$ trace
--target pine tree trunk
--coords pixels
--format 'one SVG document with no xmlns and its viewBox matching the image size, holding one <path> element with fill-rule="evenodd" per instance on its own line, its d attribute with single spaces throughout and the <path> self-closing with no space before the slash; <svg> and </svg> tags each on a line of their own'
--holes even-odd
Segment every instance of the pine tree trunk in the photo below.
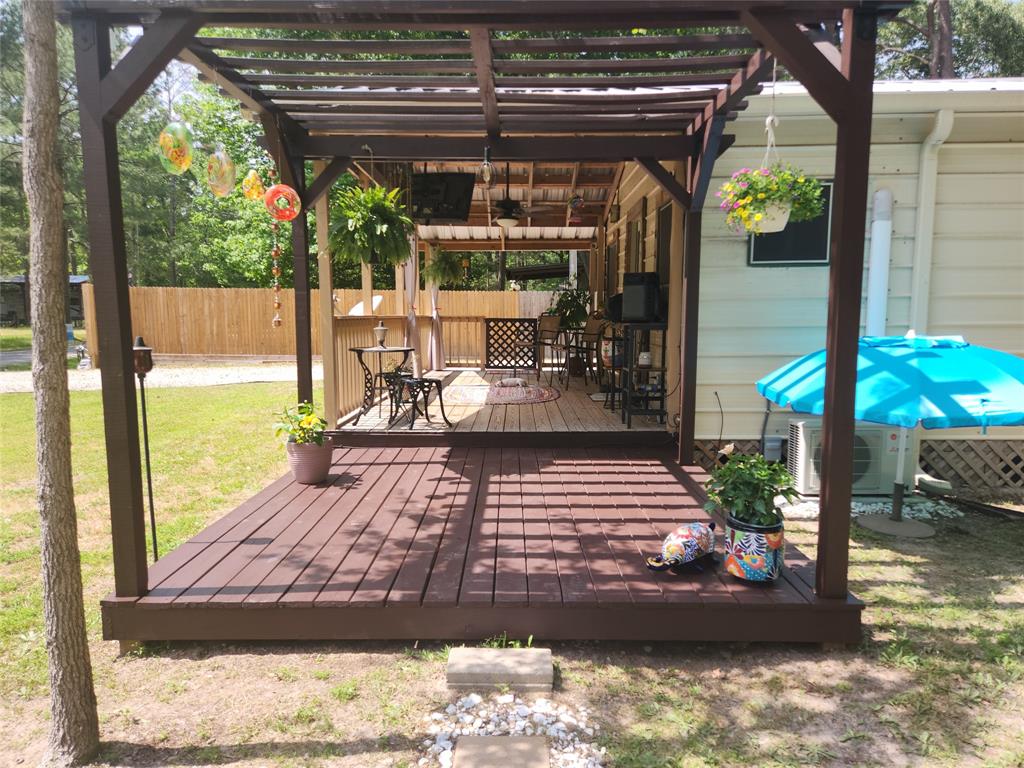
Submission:
<svg viewBox="0 0 1024 768">
<path fill-rule="evenodd" d="M 43 599 L 46 647 L 48 652 L 52 719 L 45 764 L 66 767 L 85 761 L 97 751 L 100 736 L 86 630 L 71 465 L 69 405 L 64 328 L 67 274 L 63 256 L 63 192 L 56 153 L 59 100 L 54 3 L 23 0 L 25 75 L 23 178 L 30 219 L 29 246 L 32 338 L 32 372 L 36 411 L 37 493 L 40 521 Z"/>
</svg>

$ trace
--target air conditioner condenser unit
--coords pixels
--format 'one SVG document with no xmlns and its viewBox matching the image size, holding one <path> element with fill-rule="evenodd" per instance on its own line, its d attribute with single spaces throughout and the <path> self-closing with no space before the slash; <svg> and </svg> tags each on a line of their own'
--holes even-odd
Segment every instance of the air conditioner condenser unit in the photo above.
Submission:
<svg viewBox="0 0 1024 768">
<path fill-rule="evenodd" d="M 853 456 L 853 495 L 885 495 L 891 493 L 896 479 L 899 432 L 897 428 L 871 424 L 858 424 L 855 433 Z M 820 494 L 821 446 L 821 419 L 806 418 L 790 420 L 787 453 L 787 467 L 794 479 L 796 491 L 802 495 L 814 496 Z"/>
</svg>

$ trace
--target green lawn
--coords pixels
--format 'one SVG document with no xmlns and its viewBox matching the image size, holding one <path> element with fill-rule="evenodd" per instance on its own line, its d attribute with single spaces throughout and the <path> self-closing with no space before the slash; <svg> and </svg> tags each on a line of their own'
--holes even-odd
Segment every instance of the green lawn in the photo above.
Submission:
<svg viewBox="0 0 1024 768">
<path fill-rule="evenodd" d="M 285 471 L 283 451 L 270 432 L 273 412 L 291 399 L 295 386 L 287 382 L 202 388 L 148 389 L 147 396 L 155 502 L 161 548 L 166 552 L 202 528 L 218 511 L 225 511 Z M 37 575 L 39 559 L 35 497 L 34 414 L 31 394 L 0 394 L 0 460 L 4 515 L 0 515 L 0 694 L 35 694 L 46 684 L 41 625 L 41 598 Z M 105 456 L 100 392 L 71 392 L 73 461 L 88 616 L 94 634 L 99 630 L 98 599 L 109 589 L 111 575 Z"/>
<path fill-rule="evenodd" d="M 0 328 L 0 351 L 11 351 L 31 348 L 32 333 L 30 327 L 12 327 L 10 328 Z M 84 329 L 75 329 L 73 332 L 76 340 L 81 342 L 85 340 L 86 336 Z"/>
</svg>

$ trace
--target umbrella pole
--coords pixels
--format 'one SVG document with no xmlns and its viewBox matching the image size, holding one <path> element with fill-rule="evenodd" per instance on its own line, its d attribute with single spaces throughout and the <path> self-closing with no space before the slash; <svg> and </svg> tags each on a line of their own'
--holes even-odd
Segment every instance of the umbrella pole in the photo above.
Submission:
<svg viewBox="0 0 1024 768">
<path fill-rule="evenodd" d="M 893 491 L 892 511 L 890 519 L 897 522 L 902 521 L 902 515 L 903 501 L 905 489 L 904 477 L 905 467 L 905 459 L 908 437 L 908 430 L 904 427 L 900 427 L 897 448 L 898 454 L 897 458 L 896 479 Z"/>
</svg>

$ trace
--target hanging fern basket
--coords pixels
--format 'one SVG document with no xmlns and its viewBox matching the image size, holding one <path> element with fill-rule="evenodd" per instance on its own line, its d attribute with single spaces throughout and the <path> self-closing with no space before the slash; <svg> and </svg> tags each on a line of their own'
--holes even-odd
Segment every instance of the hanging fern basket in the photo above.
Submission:
<svg viewBox="0 0 1024 768">
<path fill-rule="evenodd" d="M 386 190 L 382 187 L 372 186 L 366 189 L 351 187 L 340 192 L 332 202 L 332 217 L 334 221 L 330 235 L 330 247 L 341 259 L 351 262 L 379 263 L 394 266 L 400 265 L 411 257 L 409 238 L 414 230 L 414 225 L 400 202 L 401 189 Z"/>
</svg>

